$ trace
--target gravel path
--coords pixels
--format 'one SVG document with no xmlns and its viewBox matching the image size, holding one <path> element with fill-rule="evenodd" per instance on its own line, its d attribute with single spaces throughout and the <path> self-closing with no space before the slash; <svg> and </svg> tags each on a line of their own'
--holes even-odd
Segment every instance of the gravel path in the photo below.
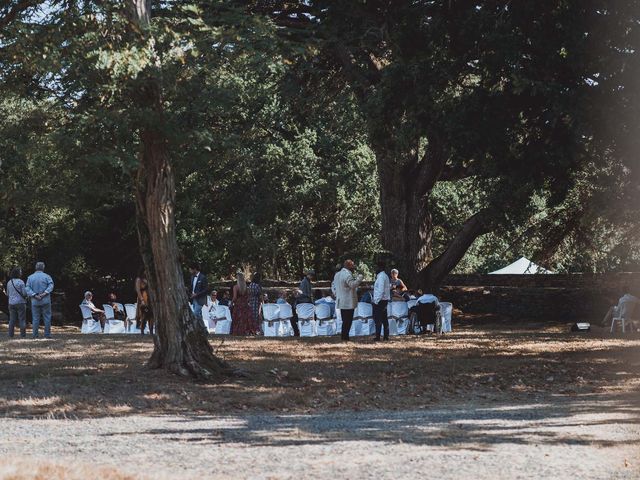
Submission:
<svg viewBox="0 0 640 480">
<path fill-rule="evenodd" d="M 0 468 L 0 478 L 9 478 L 18 467 L 6 458 L 54 462 L 76 469 L 86 469 L 87 465 L 114 467 L 121 475 L 131 474 L 135 478 L 208 478 L 293 479 L 307 478 L 390 479 L 410 478 L 461 479 L 640 479 L 640 409 L 635 401 L 595 397 L 573 401 L 558 398 L 550 403 L 452 407 L 447 409 L 394 412 L 365 412 L 313 415 L 148 416 L 138 415 L 79 420 L 0 419 L 0 458 L 6 462 Z M 82 473 L 83 478 L 105 478 L 94 470 L 93 474 Z"/>
</svg>

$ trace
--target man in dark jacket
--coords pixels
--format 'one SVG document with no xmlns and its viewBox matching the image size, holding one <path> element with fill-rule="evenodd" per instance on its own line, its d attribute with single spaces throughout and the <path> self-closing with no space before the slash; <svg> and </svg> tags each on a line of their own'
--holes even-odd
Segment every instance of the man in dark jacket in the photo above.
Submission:
<svg viewBox="0 0 640 480">
<path fill-rule="evenodd" d="M 190 296 L 190 301 L 193 307 L 194 313 L 197 319 L 202 319 L 202 307 L 207 303 L 208 285 L 208 281 L 206 276 L 200 270 L 200 266 L 196 261 L 190 265 L 191 280 L 188 289 Z"/>
</svg>

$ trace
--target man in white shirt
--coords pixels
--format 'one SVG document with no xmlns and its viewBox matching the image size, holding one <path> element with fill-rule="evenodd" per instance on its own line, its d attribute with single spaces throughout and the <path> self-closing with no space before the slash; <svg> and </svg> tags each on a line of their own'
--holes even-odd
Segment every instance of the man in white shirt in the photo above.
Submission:
<svg viewBox="0 0 640 480">
<path fill-rule="evenodd" d="M 635 308 L 631 311 L 634 317 L 640 317 L 640 300 L 635 296 L 630 293 L 631 289 L 627 286 L 623 287 L 624 294 L 619 298 L 617 306 L 610 307 L 602 322 L 602 326 L 607 326 L 611 324 L 612 318 L 617 314 L 619 315 L 622 311 L 622 305 L 625 303 L 635 304 Z"/>
<path fill-rule="evenodd" d="M 340 310 L 342 322 L 342 328 L 341 337 L 343 341 L 349 341 L 349 333 L 352 324 L 355 308 L 358 302 L 356 290 L 364 278 L 360 273 L 357 277 L 354 273 L 355 267 L 354 261 L 349 259 L 344 262 L 344 266 L 340 272 L 338 272 L 334 278 L 336 293 L 336 308 Z"/>
<path fill-rule="evenodd" d="M 383 262 L 378 262 L 376 270 L 377 274 L 374 285 L 372 303 L 376 332 L 375 341 L 380 341 L 382 327 L 384 327 L 384 341 L 388 340 L 389 336 L 389 325 L 387 311 L 387 306 L 390 299 L 390 280 L 385 271 L 385 266 Z"/>
</svg>

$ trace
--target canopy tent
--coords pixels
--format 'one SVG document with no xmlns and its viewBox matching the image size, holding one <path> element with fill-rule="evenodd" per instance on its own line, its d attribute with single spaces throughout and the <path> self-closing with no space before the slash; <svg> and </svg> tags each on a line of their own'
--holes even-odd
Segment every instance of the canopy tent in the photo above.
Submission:
<svg viewBox="0 0 640 480">
<path fill-rule="evenodd" d="M 521 257 L 521 258 L 509 265 L 501 269 L 489 273 L 491 274 L 549 274 L 554 272 L 545 269 L 537 265 L 525 257 Z"/>
</svg>

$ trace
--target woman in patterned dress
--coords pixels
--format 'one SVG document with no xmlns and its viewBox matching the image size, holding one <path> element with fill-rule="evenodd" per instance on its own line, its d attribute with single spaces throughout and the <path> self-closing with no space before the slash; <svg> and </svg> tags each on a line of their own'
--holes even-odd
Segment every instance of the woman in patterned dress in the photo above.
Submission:
<svg viewBox="0 0 640 480">
<path fill-rule="evenodd" d="M 248 289 L 243 272 L 237 272 L 237 282 L 233 289 L 233 302 L 231 334 L 240 336 L 249 335 L 253 335 L 257 333 L 253 320 L 253 313 L 249 303 Z"/>
<path fill-rule="evenodd" d="M 257 333 L 261 331 L 261 322 L 260 318 L 261 312 L 261 306 L 263 302 L 262 288 L 260 284 L 260 273 L 254 273 L 251 282 L 247 287 L 249 298 L 249 305 L 252 311 L 252 321 Z"/>
</svg>

